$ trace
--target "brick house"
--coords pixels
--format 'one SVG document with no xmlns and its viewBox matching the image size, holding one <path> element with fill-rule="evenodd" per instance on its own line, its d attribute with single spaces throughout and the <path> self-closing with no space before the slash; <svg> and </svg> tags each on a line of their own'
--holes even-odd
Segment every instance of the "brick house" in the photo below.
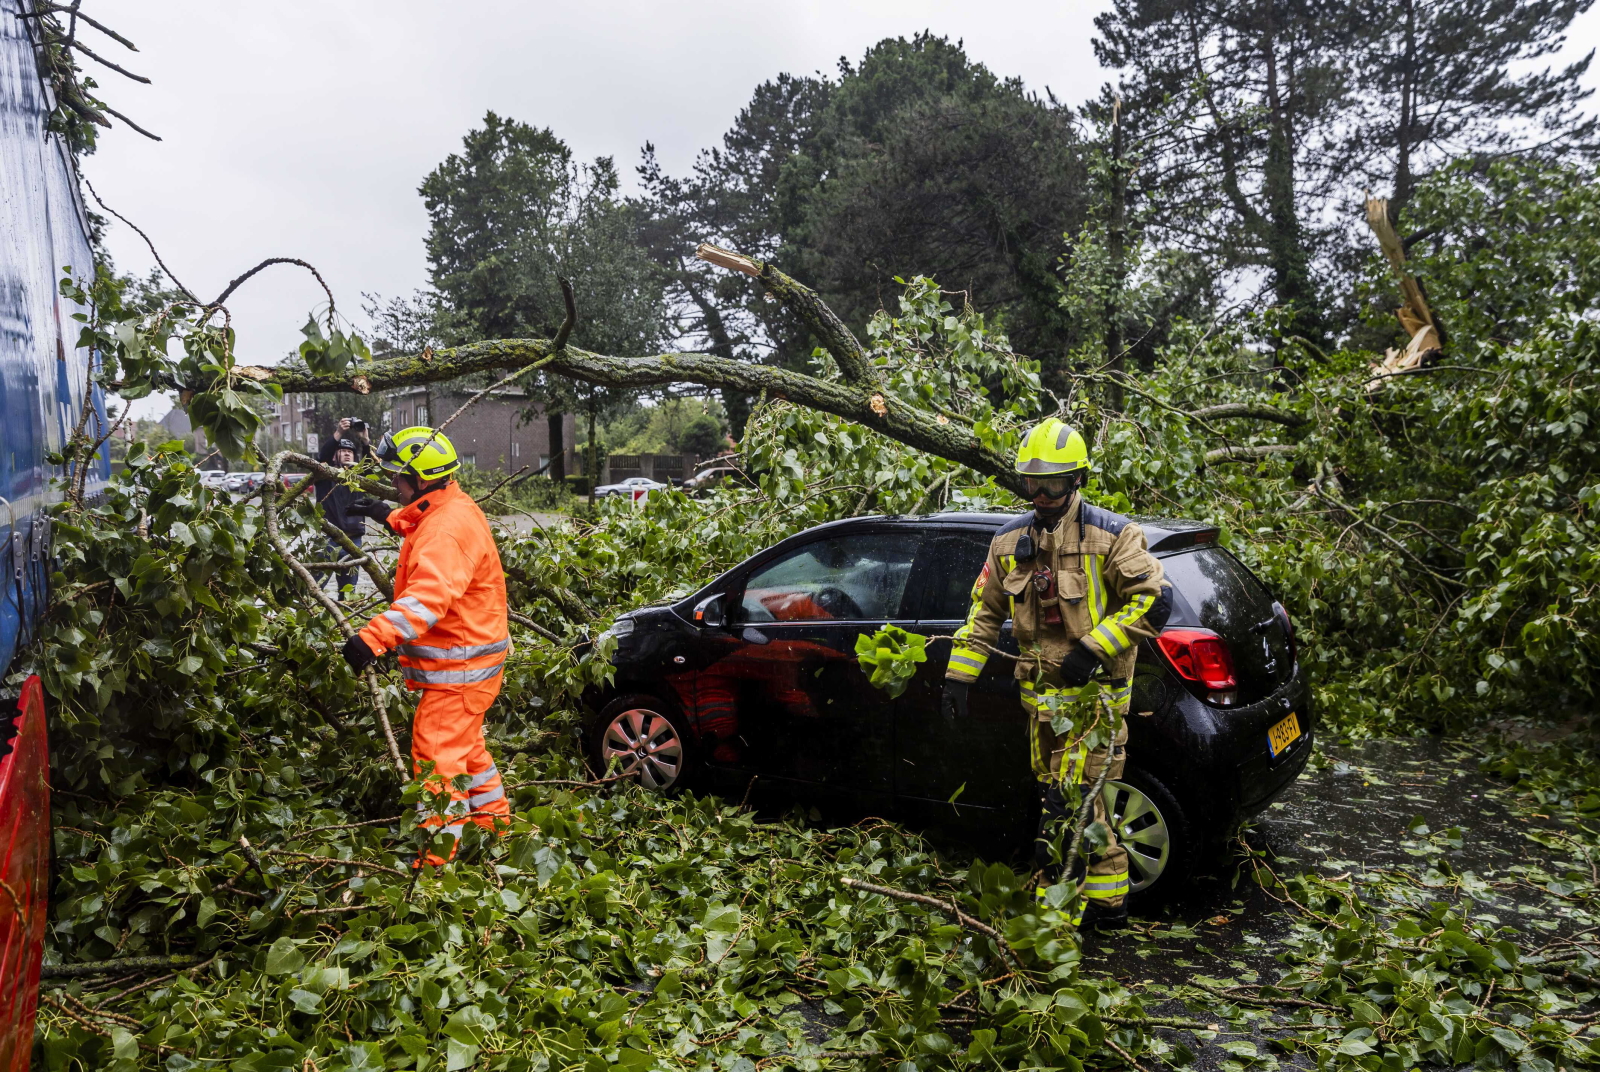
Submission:
<svg viewBox="0 0 1600 1072">
<path fill-rule="evenodd" d="M 551 459 L 549 420 L 544 417 L 541 405 L 528 403 L 524 390 L 510 386 L 485 397 L 460 416 L 447 432 L 463 461 L 470 462 L 478 468 L 514 472 L 526 465 L 537 471 Z M 436 387 L 431 390 L 433 412 L 429 412 L 430 390 L 419 386 L 400 389 L 387 393 L 389 429 L 395 429 L 445 420 L 475 394 L 444 391 Z M 576 417 L 568 413 L 563 420 L 562 438 L 566 473 L 576 472 L 577 453 L 575 449 Z M 524 422 L 523 411 L 532 408 L 533 414 Z"/>
<path fill-rule="evenodd" d="M 520 417 L 527 405 L 525 393 L 514 387 L 501 390 L 479 401 L 453 424 L 447 433 L 463 460 L 483 469 L 514 472 L 527 465 L 536 470 L 549 461 L 549 421 L 543 417 L 541 408 L 534 404 L 535 416 L 525 424 Z M 474 394 L 419 386 L 398 389 L 384 394 L 387 409 L 384 427 L 370 431 L 374 445 L 383 432 L 448 418 Z M 316 427 L 316 412 L 311 395 L 286 393 L 273 407 L 264 429 L 287 447 L 314 455 L 322 443 Z M 567 474 L 576 471 L 578 453 L 574 446 L 577 419 L 569 413 L 562 422 Z M 429 412 L 430 395 L 435 412 Z"/>
</svg>

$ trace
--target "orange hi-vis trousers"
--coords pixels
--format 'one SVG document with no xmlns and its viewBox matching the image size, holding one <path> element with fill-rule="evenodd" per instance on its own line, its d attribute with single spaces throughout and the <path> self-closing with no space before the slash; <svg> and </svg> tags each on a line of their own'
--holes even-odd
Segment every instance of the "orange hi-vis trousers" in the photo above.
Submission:
<svg viewBox="0 0 1600 1072">
<path fill-rule="evenodd" d="M 500 774 L 486 746 L 483 734 L 484 711 L 473 712 L 468 690 L 424 689 L 414 717 L 412 740 L 414 770 L 420 775 L 422 763 L 434 763 L 434 776 L 427 785 L 432 793 L 448 790 L 452 797 L 447 818 L 432 813 L 432 809 L 419 805 L 420 826 L 441 828 L 458 840 L 468 821 L 494 831 L 498 822 L 508 821 L 511 813 Z M 456 788 L 453 779 L 462 774 L 469 776 L 464 790 Z M 446 861 L 430 856 L 424 862 L 437 865 Z"/>
</svg>

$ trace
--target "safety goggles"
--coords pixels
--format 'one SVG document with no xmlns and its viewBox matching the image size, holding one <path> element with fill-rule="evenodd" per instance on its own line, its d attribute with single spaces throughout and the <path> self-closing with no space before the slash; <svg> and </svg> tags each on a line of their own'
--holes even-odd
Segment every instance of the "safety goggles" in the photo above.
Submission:
<svg viewBox="0 0 1600 1072">
<path fill-rule="evenodd" d="M 1055 476 L 1039 477 L 1024 476 L 1023 484 L 1029 498 L 1035 498 L 1042 494 L 1051 499 L 1061 498 L 1071 493 L 1078 486 L 1078 478 L 1075 473 Z"/>
<path fill-rule="evenodd" d="M 385 434 L 375 449 L 378 459 L 383 468 L 393 472 L 400 472 L 405 471 L 409 468 L 402 459 L 400 455 L 400 449 L 390 432 Z"/>
</svg>

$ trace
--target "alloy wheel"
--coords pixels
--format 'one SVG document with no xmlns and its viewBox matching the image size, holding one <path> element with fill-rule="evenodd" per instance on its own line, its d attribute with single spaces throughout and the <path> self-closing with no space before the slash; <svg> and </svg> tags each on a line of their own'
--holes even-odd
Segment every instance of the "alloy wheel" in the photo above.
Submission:
<svg viewBox="0 0 1600 1072">
<path fill-rule="evenodd" d="M 1171 854 L 1171 834 L 1166 821 L 1154 801 L 1132 785 L 1109 779 L 1104 786 L 1102 794 L 1112 826 L 1120 842 L 1127 851 L 1130 886 L 1130 892 L 1137 892 L 1151 886 L 1165 869 Z"/>
<path fill-rule="evenodd" d="M 602 740 L 602 759 L 607 769 L 629 775 L 637 774 L 640 783 L 647 788 L 661 790 L 672 787 L 679 777 L 683 762 L 683 744 L 676 729 L 666 717 L 649 709 L 636 708 L 620 712 L 607 725 Z"/>
</svg>

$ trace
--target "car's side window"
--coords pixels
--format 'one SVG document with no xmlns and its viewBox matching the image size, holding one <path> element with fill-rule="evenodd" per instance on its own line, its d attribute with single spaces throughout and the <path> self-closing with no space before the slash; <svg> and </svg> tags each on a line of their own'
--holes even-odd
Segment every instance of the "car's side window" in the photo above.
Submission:
<svg viewBox="0 0 1600 1072">
<path fill-rule="evenodd" d="M 920 619 L 930 621 L 953 621 L 966 619 L 969 610 L 972 587 L 986 559 L 991 537 L 986 533 L 957 531 L 930 537 L 925 540 L 910 582 L 909 604 Z"/>
<path fill-rule="evenodd" d="M 740 609 L 742 622 L 853 620 L 887 620 L 901 618 L 907 583 L 920 540 L 912 533 L 846 535 L 822 539 L 806 545 L 756 571 L 747 581 Z"/>
</svg>

